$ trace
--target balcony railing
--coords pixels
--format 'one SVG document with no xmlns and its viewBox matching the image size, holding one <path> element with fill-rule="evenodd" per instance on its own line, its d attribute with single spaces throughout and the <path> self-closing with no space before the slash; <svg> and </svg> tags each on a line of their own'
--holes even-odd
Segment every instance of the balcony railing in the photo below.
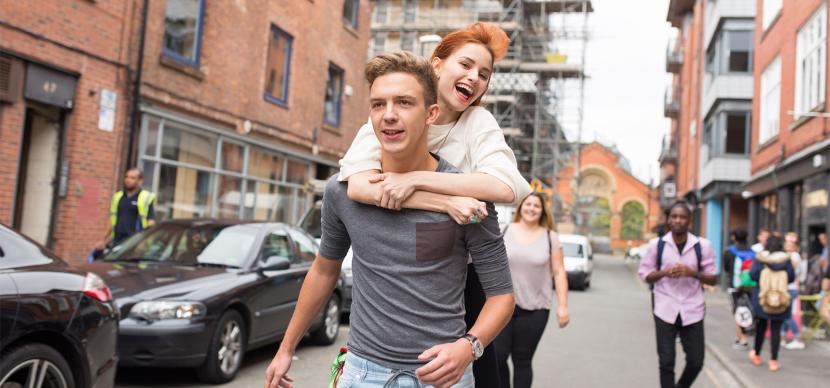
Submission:
<svg viewBox="0 0 830 388">
<path fill-rule="evenodd" d="M 678 88 L 674 88 L 670 86 L 666 90 L 664 97 L 664 116 L 670 118 L 677 118 L 679 114 L 680 110 L 680 94 Z"/>
<path fill-rule="evenodd" d="M 683 63 L 683 54 L 681 50 L 677 47 L 677 44 L 674 40 L 669 42 L 667 46 L 666 53 L 666 71 L 670 73 L 679 73 L 682 67 Z"/>
</svg>

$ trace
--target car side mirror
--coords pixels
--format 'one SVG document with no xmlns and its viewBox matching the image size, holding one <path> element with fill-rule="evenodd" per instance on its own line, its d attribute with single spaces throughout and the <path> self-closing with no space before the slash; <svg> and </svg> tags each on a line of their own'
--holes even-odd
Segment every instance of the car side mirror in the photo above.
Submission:
<svg viewBox="0 0 830 388">
<path fill-rule="evenodd" d="M 260 266 L 260 271 L 275 271 L 286 270 L 290 268 L 291 263 L 289 259 L 283 256 L 269 256 Z"/>
</svg>

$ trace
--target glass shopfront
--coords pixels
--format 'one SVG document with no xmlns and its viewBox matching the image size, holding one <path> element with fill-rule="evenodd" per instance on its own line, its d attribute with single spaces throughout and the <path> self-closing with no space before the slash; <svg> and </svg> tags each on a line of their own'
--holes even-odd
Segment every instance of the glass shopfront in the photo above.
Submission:
<svg viewBox="0 0 830 388">
<path fill-rule="evenodd" d="M 210 217 L 228 219 L 251 219 L 295 223 L 312 204 L 313 194 L 304 188 L 314 175 L 315 163 L 242 141 L 236 138 L 167 118 L 145 113 L 143 117 L 139 166 L 144 174 L 144 185 L 158 195 L 156 209 L 157 219 Z"/>
</svg>

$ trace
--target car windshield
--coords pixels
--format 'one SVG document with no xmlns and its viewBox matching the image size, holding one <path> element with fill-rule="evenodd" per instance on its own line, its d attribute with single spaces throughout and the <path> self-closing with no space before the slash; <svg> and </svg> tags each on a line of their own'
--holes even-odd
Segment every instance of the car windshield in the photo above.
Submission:
<svg viewBox="0 0 830 388">
<path fill-rule="evenodd" d="M 146 261 L 169 262 L 186 265 L 214 265 L 227 267 L 238 268 L 242 266 L 256 239 L 258 228 L 252 225 L 206 225 L 202 226 L 167 224 L 149 230 L 131 237 L 122 243 L 116 246 L 104 257 L 104 261 Z"/>
<path fill-rule="evenodd" d="M 566 243 L 561 244 L 563 245 L 563 252 L 565 257 L 584 257 L 583 248 L 582 244 L 572 243 Z"/>
<path fill-rule="evenodd" d="M 312 236 L 317 239 L 321 238 L 321 206 L 318 205 L 313 207 L 306 213 L 299 226 L 300 228 Z"/>
</svg>

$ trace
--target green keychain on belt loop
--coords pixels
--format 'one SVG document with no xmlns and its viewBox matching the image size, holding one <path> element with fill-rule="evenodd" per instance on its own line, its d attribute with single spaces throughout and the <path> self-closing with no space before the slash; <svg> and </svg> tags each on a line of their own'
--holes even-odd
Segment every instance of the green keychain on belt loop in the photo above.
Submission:
<svg viewBox="0 0 830 388">
<path fill-rule="evenodd" d="M 335 358 L 332 363 L 330 369 L 330 378 L 328 388 L 336 388 L 338 380 L 342 374 L 346 358 L 347 348 L 342 346 L 339 353 Z"/>
</svg>

